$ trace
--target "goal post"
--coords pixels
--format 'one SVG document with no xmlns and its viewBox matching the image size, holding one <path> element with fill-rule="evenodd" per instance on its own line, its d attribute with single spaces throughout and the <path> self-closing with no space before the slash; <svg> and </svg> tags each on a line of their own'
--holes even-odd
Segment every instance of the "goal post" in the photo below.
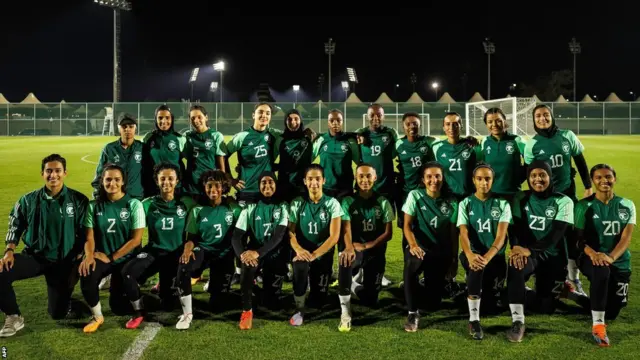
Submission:
<svg viewBox="0 0 640 360">
<path fill-rule="evenodd" d="M 403 129 L 402 120 L 404 113 L 385 113 L 384 116 L 386 126 L 395 127 L 399 134 L 403 134 Z M 421 123 L 421 135 L 430 135 L 430 113 L 417 113 L 420 117 Z M 365 112 L 362 116 L 362 127 L 364 128 L 368 126 L 367 114 Z"/>
<path fill-rule="evenodd" d="M 467 103 L 465 105 L 466 127 L 466 136 L 486 135 L 488 132 L 484 123 L 484 115 L 489 108 L 501 108 L 507 117 L 507 130 L 514 134 L 522 136 L 530 136 L 534 134 L 532 111 L 536 104 L 536 98 L 520 97 L 509 97 L 497 99 Z"/>
</svg>

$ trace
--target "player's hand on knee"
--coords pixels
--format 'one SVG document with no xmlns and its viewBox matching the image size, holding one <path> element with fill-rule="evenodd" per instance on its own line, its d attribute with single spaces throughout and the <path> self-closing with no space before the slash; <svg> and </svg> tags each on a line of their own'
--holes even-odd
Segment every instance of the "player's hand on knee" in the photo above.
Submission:
<svg viewBox="0 0 640 360">
<path fill-rule="evenodd" d="M 96 265 L 95 258 L 92 256 L 86 256 L 79 266 L 78 270 L 80 275 L 84 277 L 89 275 L 91 271 L 95 271 Z"/>
<path fill-rule="evenodd" d="M 14 262 L 14 258 L 13 251 L 7 251 L 2 259 L 0 259 L 0 272 L 4 271 L 2 270 L 10 271 L 10 270 L 13 266 Z"/>
<path fill-rule="evenodd" d="M 345 250 L 340 253 L 339 262 L 340 265 L 346 267 L 350 267 L 353 262 L 356 256 L 354 247 L 347 247 L 349 248 L 345 248 Z"/>
<path fill-rule="evenodd" d="M 424 258 L 425 252 L 421 247 L 416 244 L 416 245 L 411 246 L 409 252 L 414 256 L 415 256 L 421 260 L 425 259 Z"/>
<path fill-rule="evenodd" d="M 303 248 L 299 248 L 301 249 L 296 250 L 296 257 L 294 257 L 293 261 L 305 261 L 309 262 L 313 261 L 313 257 L 311 253 Z"/>
</svg>

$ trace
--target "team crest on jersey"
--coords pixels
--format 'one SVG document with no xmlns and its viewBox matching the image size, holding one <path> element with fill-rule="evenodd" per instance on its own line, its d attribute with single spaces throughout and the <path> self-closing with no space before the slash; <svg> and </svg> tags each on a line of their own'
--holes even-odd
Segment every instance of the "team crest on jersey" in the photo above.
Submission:
<svg viewBox="0 0 640 360">
<path fill-rule="evenodd" d="M 265 142 L 269 142 L 270 139 L 268 134 L 265 134 L 264 136 L 264 140 Z"/>
<path fill-rule="evenodd" d="M 121 220 L 125 220 L 129 219 L 130 215 L 129 209 L 123 208 L 120 213 L 120 218 Z"/>
<path fill-rule="evenodd" d="M 468 159 L 470 158 L 471 154 L 469 150 L 464 150 L 461 155 L 463 159 L 467 160 Z"/>
<path fill-rule="evenodd" d="M 327 151 L 328 150 L 328 146 L 326 143 L 323 148 L 323 151 Z"/>
<path fill-rule="evenodd" d="M 142 159 L 142 155 L 140 151 L 136 151 L 134 154 L 134 158 L 138 164 L 139 163 L 140 163 Z"/>
<path fill-rule="evenodd" d="M 299 160 L 299 158 L 301 154 L 298 150 L 295 150 L 292 155 L 293 155 L 293 158 L 297 160 Z"/>
<path fill-rule="evenodd" d="M 619 209 L 618 211 L 618 215 L 620 219 L 620 220 L 624 221 L 628 221 L 630 216 L 628 211 L 626 210 L 628 209 Z"/>
<path fill-rule="evenodd" d="M 182 206 L 178 206 L 177 209 L 176 213 L 178 217 L 183 218 L 186 216 L 186 212 L 184 208 Z"/>
<path fill-rule="evenodd" d="M 497 207 L 492 207 L 490 214 L 491 216 L 494 220 L 498 220 L 500 218 L 501 214 L 501 210 Z"/>
<path fill-rule="evenodd" d="M 120 158 L 119 155 L 116 154 L 113 159 L 114 163 L 118 163 L 120 162 Z"/>
<path fill-rule="evenodd" d="M 227 224 L 227 225 L 231 225 L 233 222 L 233 212 L 227 212 L 225 216 L 225 220 Z"/>
<path fill-rule="evenodd" d="M 276 221 L 280 219 L 281 214 L 281 210 L 279 208 L 275 208 L 277 209 L 274 209 L 273 216 L 274 220 L 276 220 Z"/>
<path fill-rule="evenodd" d="M 376 219 L 380 219 L 381 217 L 381 208 L 377 206 L 375 208 L 374 206 L 374 211 Z"/>
<path fill-rule="evenodd" d="M 308 145 L 306 140 L 302 140 L 300 143 L 301 146 L 306 148 L 307 146 Z"/>
<path fill-rule="evenodd" d="M 570 151 L 570 146 L 568 142 L 564 141 L 562 143 L 562 150 L 566 153 L 568 154 Z"/>
<path fill-rule="evenodd" d="M 204 144 L 206 149 L 209 150 L 211 149 L 213 145 L 213 141 L 211 139 L 207 139 Z"/>
<path fill-rule="evenodd" d="M 505 148 L 508 154 L 513 154 L 515 150 L 515 146 L 514 146 L 513 142 L 508 142 Z"/>
<path fill-rule="evenodd" d="M 75 212 L 74 208 L 72 203 L 68 203 L 66 206 L 66 213 L 69 217 L 73 217 Z"/>
<path fill-rule="evenodd" d="M 421 146 L 423 147 L 419 147 L 421 148 L 419 149 L 422 154 L 427 154 L 428 149 L 427 148 L 426 146 Z"/>
<path fill-rule="evenodd" d="M 448 216 L 450 215 L 450 210 L 449 206 L 445 203 L 444 203 L 440 206 L 440 210 L 443 215 Z"/>
<path fill-rule="evenodd" d="M 321 210 L 319 214 L 319 217 L 322 222 L 326 222 L 327 218 L 327 214 L 326 214 L 325 210 Z"/>
<path fill-rule="evenodd" d="M 387 144 L 389 139 L 388 138 L 387 136 L 382 136 L 382 138 L 381 138 L 384 143 Z"/>
<path fill-rule="evenodd" d="M 545 216 L 548 218 L 554 218 L 556 214 L 556 209 L 553 207 L 547 207 L 547 209 L 545 211 Z"/>
<path fill-rule="evenodd" d="M 347 152 L 348 148 L 347 144 L 343 144 L 342 143 L 341 148 L 343 152 Z"/>
<path fill-rule="evenodd" d="M 177 145 L 175 141 L 174 140 L 170 140 L 168 144 L 168 149 L 171 151 L 175 151 L 177 149 Z"/>
</svg>

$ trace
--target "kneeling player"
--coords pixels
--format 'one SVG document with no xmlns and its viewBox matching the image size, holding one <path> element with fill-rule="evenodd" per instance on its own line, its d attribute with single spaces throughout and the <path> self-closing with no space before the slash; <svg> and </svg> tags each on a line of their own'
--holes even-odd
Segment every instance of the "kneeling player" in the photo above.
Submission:
<svg viewBox="0 0 640 360">
<path fill-rule="evenodd" d="M 483 294 L 491 307 L 495 307 L 497 300 L 497 295 L 501 289 L 506 276 L 505 241 L 508 227 L 512 222 L 511 208 L 507 200 L 492 194 L 491 189 L 495 175 L 493 169 L 488 165 L 483 164 L 477 166 L 473 172 L 473 180 L 476 190 L 474 194 L 462 200 L 459 205 L 457 225 L 460 229 L 460 241 L 463 252 L 459 256 L 467 275 L 467 283 L 469 314 L 469 330 L 474 339 L 479 340 L 483 339 L 483 331 L 480 322 L 480 302 Z"/>
<path fill-rule="evenodd" d="M 200 176 L 200 183 L 208 200 L 208 204 L 204 206 L 197 205 L 191 211 L 188 218 L 186 228 L 187 236 L 183 252 L 180 258 L 176 280 L 183 312 L 176 325 L 176 329 L 183 330 L 189 329 L 193 317 L 192 306 L 192 273 L 208 266 L 210 270 L 210 284 L 208 288 L 210 295 L 210 306 L 215 301 L 219 301 L 218 296 L 229 291 L 234 270 L 234 254 L 231 243 L 232 229 L 238 217 L 240 210 L 236 203 L 227 201 L 224 196 L 229 192 L 231 185 L 226 174 L 219 170 L 207 170 Z"/>
<path fill-rule="evenodd" d="M 521 342 L 524 335 L 525 327 L 524 307 L 526 295 L 525 283 L 531 275 L 536 274 L 535 294 L 538 306 L 543 313 L 552 313 L 555 308 L 555 303 L 564 286 L 567 258 L 567 248 L 564 238 L 565 230 L 573 224 L 573 203 L 570 198 L 563 194 L 554 192 L 551 167 L 544 160 L 535 160 L 527 168 L 528 191 L 517 193 L 514 199 L 514 231 L 510 233 L 511 252 L 509 256 L 508 283 L 508 292 L 509 304 L 512 316 L 512 326 L 507 333 L 508 340 L 512 342 Z"/>
<path fill-rule="evenodd" d="M 424 272 L 426 289 L 430 295 L 428 299 L 430 307 L 438 306 L 441 302 L 445 283 L 445 275 L 449 270 L 452 254 L 457 247 L 458 231 L 456 224 L 458 213 L 458 204 L 454 197 L 443 194 L 444 183 L 444 168 L 438 162 L 428 162 L 422 170 L 422 180 L 425 185 L 426 189 L 415 189 L 410 192 L 403 206 L 404 218 L 403 230 L 408 244 L 404 248 L 404 290 L 409 312 L 407 321 L 404 327 L 407 332 L 417 332 L 420 315 L 418 311 L 419 290 L 418 275 Z"/>
<path fill-rule="evenodd" d="M 578 258 L 578 262 L 581 272 L 587 276 L 591 283 L 590 291 L 591 309 L 593 320 L 592 333 L 596 343 L 601 346 L 610 346 L 606 331 L 605 319 L 612 320 L 617 317 L 622 307 L 627 306 L 628 296 L 628 289 L 631 273 L 630 252 L 628 248 L 636 221 L 635 204 L 629 199 L 616 195 L 613 189 L 616 182 L 616 171 L 607 164 L 600 164 L 593 167 L 590 172 L 590 176 L 596 188 L 596 193 L 578 202 L 575 213 L 575 224 L 579 245 L 583 252 Z"/>
<path fill-rule="evenodd" d="M 78 258 L 85 240 L 83 222 L 89 200 L 86 196 L 75 190 L 67 187 L 64 182 L 67 175 L 66 160 L 58 154 L 51 154 L 41 161 L 41 175 L 45 182 L 43 187 L 20 197 L 10 213 L 4 257 L 0 259 L 0 310 L 6 314 L 5 322 L 0 332 L 0 337 L 11 337 L 24 327 L 24 319 L 20 312 L 12 282 L 44 275 L 47 284 L 48 312 L 53 319 L 63 319 L 67 314 L 72 293 L 77 281 L 77 272 Z M 13 254 L 22 237 L 25 249 L 20 253 Z"/>
<path fill-rule="evenodd" d="M 80 265 L 81 285 L 83 296 L 91 309 L 92 319 L 82 330 L 86 333 L 94 333 L 104 322 L 99 297 L 99 282 L 107 275 L 111 274 L 111 282 L 109 302 L 113 312 L 117 314 L 127 311 L 124 283 L 122 275 L 122 268 L 138 253 L 146 223 L 143 205 L 140 201 L 123 192 L 126 187 L 126 176 L 124 170 L 117 165 L 109 164 L 103 168 L 100 182 L 102 186 L 99 190 L 98 197 L 90 202 L 84 223 L 86 230 L 85 257 Z"/>
<path fill-rule="evenodd" d="M 291 204 L 289 214 L 289 234 L 291 246 L 296 255 L 293 259 L 293 287 L 296 312 L 290 319 L 290 325 L 299 326 L 303 324 L 305 309 L 305 296 L 310 279 L 310 298 L 319 305 L 325 303 L 332 270 L 334 250 L 339 238 L 341 224 L 339 219 L 343 214 L 342 208 L 336 199 L 323 193 L 323 186 L 325 182 L 323 169 L 320 165 L 312 164 L 307 169 L 305 173 L 304 182 L 308 190 L 308 195 L 294 199 Z"/>
<path fill-rule="evenodd" d="M 377 304 L 378 296 L 382 286 L 382 279 L 385 271 L 387 242 L 392 238 L 392 223 L 394 219 L 394 213 L 390 203 L 387 199 L 373 190 L 376 179 L 376 170 L 368 164 L 360 164 L 356 170 L 356 180 L 359 190 L 355 195 L 344 198 L 342 202 L 342 209 L 344 213 L 342 217 L 342 232 L 344 239 L 344 244 L 339 244 L 341 248 L 339 274 L 339 294 L 342 311 L 341 321 L 339 327 L 339 331 L 349 331 L 351 326 L 350 300 L 352 289 L 352 280 L 353 270 L 362 267 L 364 271 L 364 277 L 363 286 L 359 289 L 354 287 L 353 291 L 364 303 Z"/>
<path fill-rule="evenodd" d="M 243 330 L 251 329 L 253 316 L 252 307 L 252 292 L 256 273 L 261 266 L 263 272 L 263 283 L 264 295 L 263 300 L 270 305 L 275 305 L 279 301 L 278 297 L 281 293 L 283 281 L 287 273 L 287 263 L 290 258 L 289 246 L 283 247 L 281 243 L 287 231 L 288 219 L 287 203 L 275 201 L 274 196 L 276 189 L 276 175 L 266 171 L 259 176 L 259 188 L 261 195 L 257 203 L 249 204 L 241 211 L 233 235 L 232 242 L 235 254 L 242 262 L 241 274 L 242 312 L 239 327 Z M 248 243 L 244 242 L 247 234 L 249 238 Z"/>
<path fill-rule="evenodd" d="M 179 182 L 180 169 L 176 165 L 169 163 L 159 163 L 154 170 L 154 178 L 160 190 L 160 194 L 148 198 L 142 201 L 148 227 L 148 243 L 137 256 L 126 264 L 122 271 L 125 290 L 136 314 L 125 326 L 130 329 L 135 329 L 141 324 L 146 314 L 142 301 L 139 285 L 152 275 L 159 273 L 160 279 L 159 293 L 164 306 L 168 309 L 171 302 L 175 300 L 172 293 L 173 280 L 176 276 L 179 260 L 184 242 L 184 231 L 188 214 L 194 204 L 193 200 L 187 196 L 177 199 L 175 192 L 176 186 Z"/>
</svg>

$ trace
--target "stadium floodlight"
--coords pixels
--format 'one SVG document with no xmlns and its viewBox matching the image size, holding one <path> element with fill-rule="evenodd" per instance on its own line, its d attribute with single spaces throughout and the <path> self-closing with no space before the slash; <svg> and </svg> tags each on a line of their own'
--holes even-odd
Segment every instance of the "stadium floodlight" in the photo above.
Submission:
<svg viewBox="0 0 640 360">
<path fill-rule="evenodd" d="M 108 7 L 113 9 L 113 70 L 114 74 L 113 81 L 113 102 L 115 103 L 120 100 L 121 86 L 121 74 L 120 65 L 121 61 L 120 52 L 120 35 L 121 31 L 120 20 L 120 11 L 131 11 L 131 3 L 126 0 L 94 0 L 95 3 L 99 5 Z"/>
<path fill-rule="evenodd" d="M 358 80 L 357 75 L 354 68 L 347 68 L 348 78 L 349 76 L 349 81 L 350 81 L 354 83 L 358 83 Z"/>
<path fill-rule="evenodd" d="M 579 42 L 577 42 L 575 37 L 573 37 L 571 42 L 569 42 L 569 47 L 570 51 L 573 55 L 573 101 L 576 102 L 576 76 L 577 78 L 576 69 L 576 56 L 581 53 L 581 46 Z"/>
<path fill-rule="evenodd" d="M 193 101 L 194 83 L 196 82 L 199 71 L 199 67 L 197 67 L 192 70 L 189 80 L 190 90 L 190 101 Z"/>
<path fill-rule="evenodd" d="M 488 57 L 488 68 L 487 99 L 491 99 L 491 70 L 490 61 L 491 55 L 495 53 L 495 44 L 488 39 L 490 38 L 485 38 L 485 42 L 484 40 L 483 43 L 484 50 Z"/>
<path fill-rule="evenodd" d="M 331 83 L 331 58 L 335 53 L 335 41 L 334 43 L 331 37 L 328 42 L 324 43 L 325 54 L 329 55 L 328 56 L 329 63 L 328 72 L 328 101 L 331 102 L 331 90 L 332 92 Z"/>
<path fill-rule="evenodd" d="M 295 95 L 295 99 L 294 103 L 297 103 L 297 98 L 298 92 L 300 89 L 300 85 L 293 85 L 293 90 Z"/>
<path fill-rule="evenodd" d="M 348 96 L 349 86 L 349 82 L 347 81 L 341 81 L 342 89 L 343 89 L 345 93 L 345 102 Z"/>
<path fill-rule="evenodd" d="M 220 74 L 220 87 L 219 85 L 220 93 L 220 102 L 224 101 L 223 100 L 223 74 L 226 68 L 225 62 L 223 61 L 217 61 L 219 62 L 213 64 L 213 66 L 214 70 L 219 72 Z"/>
<path fill-rule="evenodd" d="M 218 88 L 218 82 L 214 81 L 213 80 L 210 84 L 209 89 L 210 97 L 210 101 L 213 102 L 215 94 Z"/>
<path fill-rule="evenodd" d="M 436 100 L 438 100 L 438 92 L 439 86 L 438 82 L 433 82 L 431 85 L 432 88 L 434 89 L 436 97 Z"/>
</svg>

